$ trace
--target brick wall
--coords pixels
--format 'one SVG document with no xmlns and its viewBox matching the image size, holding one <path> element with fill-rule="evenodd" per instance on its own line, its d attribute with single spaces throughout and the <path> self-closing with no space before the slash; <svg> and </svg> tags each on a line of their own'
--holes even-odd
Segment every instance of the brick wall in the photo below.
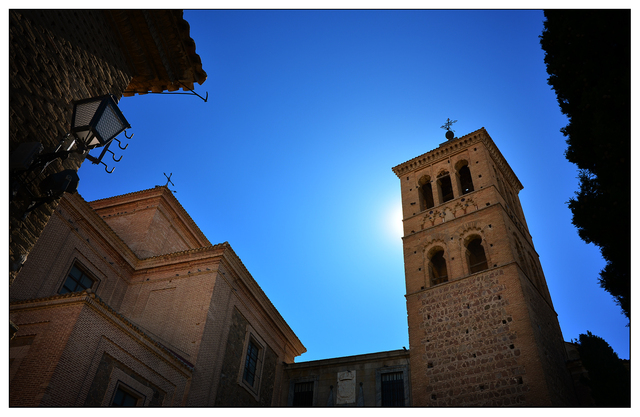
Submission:
<svg viewBox="0 0 640 417">
<path fill-rule="evenodd" d="M 71 295 L 12 304 L 10 317 L 19 327 L 17 339 L 27 336 L 34 337 L 27 353 L 19 362 L 12 362 L 12 367 L 17 368 L 11 383 L 10 406 L 75 406 L 103 404 L 111 398 L 110 394 L 116 382 L 113 378 L 113 369 L 118 368 L 122 373 L 138 383 L 149 388 L 151 393 L 148 404 L 184 405 L 192 370 L 169 352 L 104 304 L 86 294 L 81 293 Z"/>
<path fill-rule="evenodd" d="M 277 356 L 269 346 L 265 346 L 264 363 L 260 378 L 261 382 L 260 393 L 258 401 L 245 387 L 238 383 L 239 375 L 245 367 L 242 361 L 245 351 L 245 342 L 249 323 L 238 310 L 234 309 L 231 319 L 231 324 L 228 331 L 227 341 L 220 378 L 215 401 L 216 406 L 271 406 L 274 386 L 276 362 Z"/>
<path fill-rule="evenodd" d="M 191 362 L 195 362 L 201 342 L 204 327 L 208 317 L 208 308 L 216 279 L 215 267 L 212 261 L 193 265 L 183 262 L 136 273 L 126 292 L 121 308 L 122 314 L 128 317 L 149 332 L 162 340 Z"/>
<path fill-rule="evenodd" d="M 42 405 L 102 405 L 109 401 L 115 389 L 114 375 L 118 375 L 144 392 L 146 404 L 210 406 L 221 403 L 226 404 L 272 405 L 280 387 L 283 360 L 290 362 L 305 350 L 228 244 L 218 244 L 140 259 L 104 220 L 105 213 L 98 214 L 78 195 L 64 197 L 29 258 L 10 289 L 13 319 L 20 329 L 12 346 L 11 361 L 11 391 L 16 404 Z M 262 343 L 260 387 L 256 395 L 237 383 L 249 330 Z M 72 265 L 79 265 L 96 280 L 91 293 L 57 294 Z M 187 220 L 171 217 L 171 228 L 196 237 L 194 241 L 209 242 Z M 59 337 L 48 347 L 40 342 L 54 336 L 58 330 L 50 331 L 47 322 L 62 326 Z M 55 368 L 50 375 L 36 371 L 42 361 Z M 19 393 L 23 386 L 41 391 Z M 36 332 L 28 333 L 37 326 L 46 326 Z M 189 370 L 182 369 L 181 362 L 188 363 Z M 130 195 L 122 199 L 135 200 L 138 196 Z M 77 314 L 68 320 L 65 316 L 71 312 Z M 226 379 L 231 374 L 233 383 Z M 174 200 L 170 193 L 164 196 Z"/>
<path fill-rule="evenodd" d="M 82 309 L 82 305 L 72 305 L 56 309 L 54 317 L 49 316 L 46 311 L 42 309 L 10 314 L 12 321 L 20 327 L 16 337 L 34 337 L 26 356 L 19 361 L 12 362 L 10 371 L 14 375 L 10 382 L 9 401 L 9 406 L 38 406 L 50 399 L 46 391 L 55 372 L 59 361 L 66 346 L 67 339 L 73 330 L 73 326 Z"/>
<path fill-rule="evenodd" d="M 9 290 L 10 300 L 25 300 L 50 296 L 58 293 L 73 264 L 81 266 L 84 271 L 97 281 L 93 289 L 102 299 L 115 309 L 119 309 L 133 270 L 125 258 L 112 247 L 114 236 L 106 236 L 87 226 L 86 221 L 77 210 L 77 204 L 86 204 L 77 196 L 69 196 L 62 200 L 34 248 L 32 255 L 28 259 Z"/>
<path fill-rule="evenodd" d="M 115 36 L 108 25 L 103 12 L 96 10 L 9 10 L 9 74 L 10 78 L 9 103 L 9 151 L 13 151 L 22 142 L 41 142 L 45 148 L 45 152 L 53 150 L 61 138 L 69 131 L 73 101 L 111 93 L 119 98 L 133 76 L 124 59 Z M 28 255 L 57 204 L 56 202 L 42 206 L 30 214 L 26 221 L 20 221 L 31 199 L 23 187 L 16 198 L 10 202 L 10 240 L 9 251 L 11 265 L 23 256 Z M 70 156 L 63 164 L 58 161 L 51 164 L 39 178 L 44 179 L 48 174 L 66 169 L 76 169 L 82 162 Z M 10 282 L 15 278 L 16 272 L 11 271 Z"/>
<path fill-rule="evenodd" d="M 93 407 L 102 405 L 106 393 L 113 373 L 115 369 L 122 370 L 124 373 L 145 386 L 150 387 L 153 393 L 148 404 L 150 406 L 161 406 L 163 403 L 167 392 L 165 392 L 154 384 L 141 377 L 137 372 L 129 368 L 106 353 L 104 353 L 101 359 L 83 405 L 86 407 Z"/>
<path fill-rule="evenodd" d="M 175 198 L 168 198 L 167 194 L 172 194 L 166 187 L 156 186 L 155 188 L 125 195 L 96 201 L 89 203 L 96 212 L 136 254 L 140 259 L 171 253 L 178 252 L 210 245 L 209 242 Z"/>
</svg>

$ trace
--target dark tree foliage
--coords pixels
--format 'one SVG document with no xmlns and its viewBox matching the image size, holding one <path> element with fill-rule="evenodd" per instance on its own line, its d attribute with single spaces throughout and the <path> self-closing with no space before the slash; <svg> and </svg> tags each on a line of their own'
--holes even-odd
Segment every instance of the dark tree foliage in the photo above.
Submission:
<svg viewBox="0 0 640 417">
<path fill-rule="evenodd" d="M 546 20 L 541 38 L 542 49 L 546 52 L 545 61 L 549 75 L 548 83 L 555 90 L 561 110 L 569 119 L 568 125 L 561 129 L 567 140 L 566 158 L 579 167 L 580 189 L 568 203 L 573 215 L 572 222 L 583 240 L 598 246 L 607 264 L 600 273 L 599 284 L 611 294 L 626 316 L 630 319 L 631 207 L 631 132 L 631 23 L 629 10 L 547 10 L 545 14 Z"/>
<path fill-rule="evenodd" d="M 605 407 L 631 407 L 631 377 L 630 372 L 605 340 L 588 332 L 579 336 L 578 350 L 583 365 L 588 371 L 589 379 L 585 382 L 589 387 L 596 406 Z"/>
</svg>

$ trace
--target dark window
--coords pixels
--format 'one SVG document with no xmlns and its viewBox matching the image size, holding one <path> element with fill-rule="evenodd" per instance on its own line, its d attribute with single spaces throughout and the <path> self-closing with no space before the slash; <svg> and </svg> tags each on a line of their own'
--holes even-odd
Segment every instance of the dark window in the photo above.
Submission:
<svg viewBox="0 0 640 417">
<path fill-rule="evenodd" d="M 444 258 L 444 251 L 440 250 L 433 255 L 430 260 L 430 268 L 429 268 L 431 276 L 431 286 L 436 285 L 448 281 L 446 262 Z"/>
<path fill-rule="evenodd" d="M 136 406 L 139 398 L 124 390 L 119 386 L 116 391 L 113 401 L 111 405 L 114 406 L 127 407 L 131 407 Z"/>
<path fill-rule="evenodd" d="M 243 378 L 250 386 L 254 385 L 257 367 L 259 348 L 251 339 L 248 345 Z"/>
<path fill-rule="evenodd" d="M 448 174 L 438 179 L 438 183 L 440 188 L 440 194 L 442 198 L 442 203 L 452 200 L 454 198 L 451 180 Z"/>
<path fill-rule="evenodd" d="M 483 270 L 488 269 L 487 261 L 484 249 L 482 246 L 480 238 L 476 238 L 469 242 L 467 246 L 470 272 L 475 273 Z"/>
<path fill-rule="evenodd" d="M 421 207 L 421 211 L 434 207 L 434 202 L 431 182 L 424 184 L 420 187 Z"/>
<path fill-rule="evenodd" d="M 464 165 L 458 172 L 460 181 L 461 189 L 462 194 L 464 194 L 474 191 L 473 183 L 470 171 L 467 165 Z"/>
<path fill-rule="evenodd" d="M 381 406 L 404 406 L 404 389 L 403 372 L 396 372 L 392 373 L 385 373 L 381 375 Z"/>
<path fill-rule="evenodd" d="M 312 381 L 307 382 L 295 383 L 294 388 L 293 406 L 313 406 L 313 390 L 314 382 Z"/>
<path fill-rule="evenodd" d="M 88 288 L 91 288 L 94 282 L 95 281 L 76 266 L 74 265 L 71 270 L 64 284 L 60 290 L 58 294 L 63 294 L 68 293 L 82 291 Z"/>
</svg>

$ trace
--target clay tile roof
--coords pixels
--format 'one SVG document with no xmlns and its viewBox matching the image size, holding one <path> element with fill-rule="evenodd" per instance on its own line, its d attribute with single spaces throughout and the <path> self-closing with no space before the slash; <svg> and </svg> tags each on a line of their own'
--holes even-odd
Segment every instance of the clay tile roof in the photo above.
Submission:
<svg viewBox="0 0 640 417">
<path fill-rule="evenodd" d="M 181 88 L 186 91 L 193 88 L 194 83 L 203 84 L 208 74 L 203 70 L 201 60 L 196 51 L 195 41 L 190 37 L 190 26 L 183 18 L 183 10 L 128 10 L 110 10 L 105 12 L 115 33 L 119 35 L 119 39 L 129 67 L 133 73 L 133 78 L 122 95 L 129 96 L 151 92 L 175 91 Z"/>
</svg>

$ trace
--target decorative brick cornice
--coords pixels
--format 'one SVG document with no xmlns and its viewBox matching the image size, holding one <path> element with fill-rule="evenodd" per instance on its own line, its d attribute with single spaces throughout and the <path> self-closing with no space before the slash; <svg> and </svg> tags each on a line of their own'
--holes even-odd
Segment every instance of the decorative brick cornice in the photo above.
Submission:
<svg viewBox="0 0 640 417">
<path fill-rule="evenodd" d="M 487 134 L 484 127 L 475 131 L 460 138 L 456 138 L 452 140 L 440 144 L 438 148 L 416 157 L 392 168 L 393 172 L 399 177 L 408 173 L 429 165 L 437 161 L 444 159 L 452 153 L 459 150 L 467 147 L 472 144 L 480 141 L 482 136 Z"/>
<path fill-rule="evenodd" d="M 512 184 L 516 190 L 521 190 L 523 187 L 513 171 L 483 126 L 482 128 L 466 135 L 443 143 L 437 148 L 396 166 L 391 169 L 399 178 L 409 173 L 439 161 L 445 159 L 454 153 L 467 148 L 474 143 L 482 142 L 491 155 L 492 158 L 506 177 Z"/>
<path fill-rule="evenodd" d="M 333 358 L 310 361 L 285 364 L 287 370 L 303 369 L 305 368 L 325 366 L 333 366 L 341 364 L 350 365 L 357 362 L 372 362 L 378 360 L 391 360 L 403 358 L 409 359 L 410 354 L 409 350 L 401 349 L 403 350 L 394 350 L 357 355 Z"/>
</svg>

